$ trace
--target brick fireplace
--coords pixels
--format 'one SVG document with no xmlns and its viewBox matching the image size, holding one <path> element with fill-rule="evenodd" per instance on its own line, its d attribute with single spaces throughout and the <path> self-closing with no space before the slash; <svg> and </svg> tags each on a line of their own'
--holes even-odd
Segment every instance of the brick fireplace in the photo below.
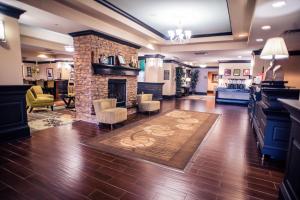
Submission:
<svg viewBox="0 0 300 200">
<path fill-rule="evenodd" d="M 137 74 L 132 73 L 96 74 L 95 70 L 93 70 L 93 63 L 98 63 L 100 55 L 110 56 L 111 55 L 122 55 L 128 64 L 133 56 L 137 59 L 137 50 L 138 46 L 110 37 L 94 31 L 82 31 L 84 32 L 70 33 L 74 40 L 74 58 L 75 80 L 76 86 L 75 90 L 76 92 L 76 101 L 75 105 L 76 109 L 76 118 L 85 121 L 95 122 L 94 107 L 93 109 L 92 101 L 96 99 L 105 98 L 109 98 L 109 82 L 125 82 L 126 97 L 125 98 L 126 102 L 122 105 L 131 108 L 136 104 L 137 86 Z M 122 69 L 113 68 L 114 72 L 117 72 Z M 130 109 L 129 113 L 135 112 L 135 109 Z"/>
</svg>

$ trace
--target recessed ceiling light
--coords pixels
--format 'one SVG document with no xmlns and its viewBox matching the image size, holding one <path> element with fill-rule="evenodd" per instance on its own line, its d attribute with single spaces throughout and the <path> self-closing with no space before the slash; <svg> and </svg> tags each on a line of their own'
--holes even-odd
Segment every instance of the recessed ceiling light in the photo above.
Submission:
<svg viewBox="0 0 300 200">
<path fill-rule="evenodd" d="M 243 34 L 239 34 L 238 37 L 245 37 L 249 35 L 246 33 L 241 33 Z"/>
<path fill-rule="evenodd" d="M 286 5 L 286 2 L 284 1 L 277 1 L 275 2 L 271 5 L 275 8 L 279 8 L 282 7 Z"/>
<path fill-rule="evenodd" d="M 65 50 L 65 51 L 70 52 L 74 52 L 74 47 L 72 46 L 64 46 Z"/>
<path fill-rule="evenodd" d="M 205 64 L 200 64 L 199 66 L 202 68 L 206 68 L 207 65 Z"/>
<path fill-rule="evenodd" d="M 266 26 L 262 26 L 261 29 L 264 30 L 270 30 L 271 28 L 271 26 L 269 25 L 264 25 Z"/>
<path fill-rule="evenodd" d="M 258 42 L 262 42 L 265 41 L 261 38 L 257 38 L 256 41 Z"/>
<path fill-rule="evenodd" d="M 40 54 L 38 55 L 37 56 L 37 57 L 42 58 L 48 58 L 48 56 L 44 54 Z"/>
<path fill-rule="evenodd" d="M 239 59 L 243 58 L 241 57 L 243 56 L 238 56 Z"/>
</svg>

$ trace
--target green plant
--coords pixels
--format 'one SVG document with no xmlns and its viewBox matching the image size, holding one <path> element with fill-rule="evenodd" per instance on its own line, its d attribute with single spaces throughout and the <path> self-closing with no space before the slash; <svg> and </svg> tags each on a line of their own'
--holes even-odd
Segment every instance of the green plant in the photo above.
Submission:
<svg viewBox="0 0 300 200">
<path fill-rule="evenodd" d="M 180 97 L 182 94 L 181 95 L 181 91 L 182 87 L 181 89 L 182 84 L 183 70 L 181 67 L 177 67 L 176 70 L 176 96 Z"/>
<path fill-rule="evenodd" d="M 196 71 L 192 71 L 191 76 L 191 87 L 193 92 L 195 92 L 195 89 L 198 81 L 199 75 L 199 70 L 194 70 Z"/>
</svg>

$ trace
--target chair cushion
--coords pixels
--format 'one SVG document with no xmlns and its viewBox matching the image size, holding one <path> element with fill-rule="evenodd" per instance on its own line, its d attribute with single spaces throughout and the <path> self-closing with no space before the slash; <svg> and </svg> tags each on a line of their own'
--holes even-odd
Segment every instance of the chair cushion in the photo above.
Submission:
<svg viewBox="0 0 300 200">
<path fill-rule="evenodd" d="M 125 108 L 109 108 L 111 109 L 106 109 L 99 112 L 97 116 L 97 118 L 100 123 L 104 123 L 113 124 L 123 121 L 125 121 L 127 118 L 127 109 Z"/>
<path fill-rule="evenodd" d="M 160 108 L 160 101 L 143 101 L 139 106 L 140 111 L 152 111 L 159 110 Z"/>
<path fill-rule="evenodd" d="M 37 100 L 36 98 L 35 102 L 46 103 L 53 103 L 53 98 L 43 97 L 37 97 Z"/>
</svg>

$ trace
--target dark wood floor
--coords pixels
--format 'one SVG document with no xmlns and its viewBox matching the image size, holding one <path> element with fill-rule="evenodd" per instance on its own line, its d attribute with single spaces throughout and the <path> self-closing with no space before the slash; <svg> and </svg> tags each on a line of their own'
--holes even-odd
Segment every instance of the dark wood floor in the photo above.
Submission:
<svg viewBox="0 0 300 200">
<path fill-rule="evenodd" d="M 0 199 L 36 199 L 40 200 L 49 199 L 132 199 L 145 200 L 143 199 L 159 200 L 168 199 L 172 200 L 221 199 L 235 200 L 248 199 L 277 199 L 278 193 L 278 186 L 282 179 L 282 172 L 272 163 L 261 166 L 254 135 L 248 122 L 247 109 L 243 107 L 224 105 L 215 105 L 213 98 L 206 101 L 196 100 L 173 100 L 163 102 L 163 111 L 177 108 L 191 110 L 222 113 L 222 115 L 200 146 L 184 172 L 177 171 L 141 161 L 132 160 L 96 151 L 81 144 L 84 140 L 106 132 L 98 129 L 96 125 L 83 122 L 77 122 L 73 124 L 45 130 L 35 133 L 32 138 L 1 144 L 0 153 Z M 145 117 L 139 115 L 129 121 Z"/>
</svg>

